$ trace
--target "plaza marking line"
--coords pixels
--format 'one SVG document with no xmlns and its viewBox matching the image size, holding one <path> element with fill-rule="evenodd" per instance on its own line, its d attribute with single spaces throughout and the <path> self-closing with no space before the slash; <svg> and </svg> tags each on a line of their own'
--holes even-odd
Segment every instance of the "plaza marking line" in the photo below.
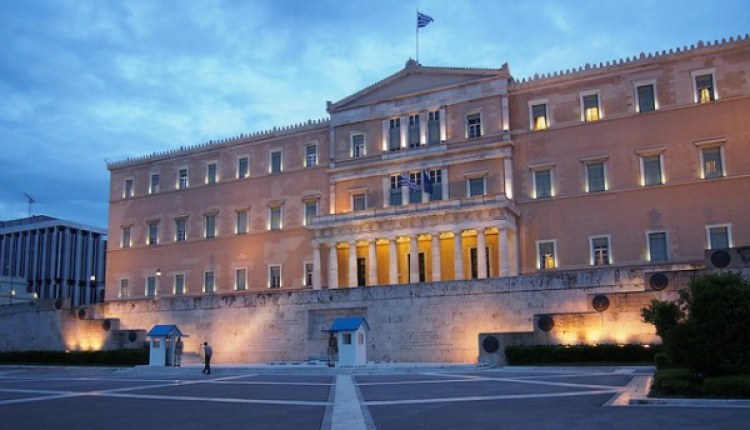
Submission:
<svg viewBox="0 0 750 430">
<path fill-rule="evenodd" d="M 462 402 L 479 401 L 502 400 L 534 399 L 539 398 L 564 397 L 592 395 L 619 393 L 619 390 L 593 390 L 591 391 L 561 392 L 562 393 L 510 395 L 476 396 L 425 399 L 401 400 L 371 401 L 367 401 L 363 403 L 367 406 L 384 406 L 407 405 L 437 403 L 447 403 Z"/>
<path fill-rule="evenodd" d="M 492 381 L 536 385 L 555 386 L 573 388 L 621 391 L 626 387 L 618 386 L 587 384 L 581 384 L 558 382 L 542 381 L 526 379 L 505 378 L 485 377 L 473 376 L 475 377 L 464 379 L 430 380 L 424 381 L 398 381 L 376 382 L 366 382 L 358 383 L 358 385 L 363 386 L 394 385 L 413 385 L 443 383 L 468 382 L 481 382 Z"/>
<path fill-rule="evenodd" d="M 111 397 L 157 400 L 200 401 L 207 402 L 256 404 L 264 404 L 294 406 L 328 406 L 329 402 L 283 400 L 274 400 L 204 397 L 157 395 L 123 394 L 123 392 L 178 386 L 219 383 L 229 383 L 233 380 L 256 376 L 251 374 L 230 376 L 206 380 L 157 380 L 163 383 L 158 384 L 119 388 L 104 390 L 81 391 L 8 389 L 0 388 L 0 392 L 32 394 L 47 394 L 49 395 L 0 401 L 0 406 L 15 404 L 87 396 Z M 104 378 L 72 378 L 38 379 L 27 379 L 23 382 L 70 381 L 104 381 L 131 382 L 133 380 Z M 153 382 L 156 380 L 140 380 L 140 382 Z"/>
</svg>

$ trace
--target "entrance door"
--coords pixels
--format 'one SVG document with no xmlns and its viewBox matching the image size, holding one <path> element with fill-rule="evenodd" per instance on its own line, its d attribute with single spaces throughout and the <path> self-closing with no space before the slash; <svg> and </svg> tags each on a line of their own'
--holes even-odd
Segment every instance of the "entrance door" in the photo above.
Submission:
<svg viewBox="0 0 750 430">
<path fill-rule="evenodd" d="M 425 253 L 420 251 L 418 254 L 418 264 L 419 278 L 419 282 L 426 282 L 426 278 Z M 411 255 L 407 253 L 407 258 L 408 282 L 412 282 L 411 277 L 410 267 L 411 267 L 410 263 L 410 259 Z"/>
<path fill-rule="evenodd" d="M 357 286 L 366 286 L 366 258 L 357 258 Z"/>
<path fill-rule="evenodd" d="M 471 279 L 478 279 L 478 263 L 477 248 L 470 248 L 471 270 Z M 487 246 L 485 249 L 485 258 L 487 278 L 491 277 L 490 276 L 490 266 L 489 262 L 490 258 L 489 248 Z"/>
</svg>

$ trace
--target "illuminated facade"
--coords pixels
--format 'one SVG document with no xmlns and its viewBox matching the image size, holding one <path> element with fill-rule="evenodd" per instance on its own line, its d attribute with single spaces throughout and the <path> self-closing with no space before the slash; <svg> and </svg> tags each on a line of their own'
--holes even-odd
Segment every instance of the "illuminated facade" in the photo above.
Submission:
<svg viewBox="0 0 750 430">
<path fill-rule="evenodd" d="M 604 266 L 627 267 L 660 264 L 702 264 L 705 249 L 723 248 L 750 243 L 747 196 L 750 189 L 750 75 L 750 38 L 746 38 L 639 57 L 526 80 L 514 80 L 507 65 L 494 69 L 426 67 L 410 60 L 401 71 L 338 102 L 328 104 L 328 119 L 108 164 L 111 175 L 107 300 L 164 296 L 297 289 L 339 288 L 501 277 Z"/>
<path fill-rule="evenodd" d="M 16 295 L 32 294 L 41 299 L 54 299 L 67 298 L 75 306 L 90 304 L 101 301 L 103 292 L 102 285 L 105 269 L 105 257 L 107 234 L 105 230 L 45 216 L 34 216 L 27 218 L 0 222 L 0 264 L 2 279 L 6 280 Z M 22 280 L 24 284 L 22 290 L 17 280 Z M 15 286 L 11 281 L 15 279 Z"/>
</svg>

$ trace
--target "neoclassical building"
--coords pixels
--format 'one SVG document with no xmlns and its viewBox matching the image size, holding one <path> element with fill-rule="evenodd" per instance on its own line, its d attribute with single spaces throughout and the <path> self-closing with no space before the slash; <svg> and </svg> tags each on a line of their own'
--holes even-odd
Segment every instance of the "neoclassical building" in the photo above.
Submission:
<svg viewBox="0 0 750 430">
<path fill-rule="evenodd" d="M 750 124 L 750 38 L 744 37 L 634 57 L 528 79 L 514 79 L 507 63 L 496 69 L 428 67 L 410 60 L 402 70 L 340 101 L 327 103 L 330 118 L 109 163 L 111 181 L 106 300 L 253 291 L 343 288 L 513 276 L 547 271 L 562 272 L 596 266 L 703 265 L 705 250 L 750 244 Z"/>
</svg>

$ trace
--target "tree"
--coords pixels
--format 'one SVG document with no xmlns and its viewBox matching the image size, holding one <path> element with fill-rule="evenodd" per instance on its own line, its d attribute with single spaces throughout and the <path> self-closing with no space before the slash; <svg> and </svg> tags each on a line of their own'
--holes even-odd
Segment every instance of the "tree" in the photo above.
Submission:
<svg viewBox="0 0 750 430">
<path fill-rule="evenodd" d="M 706 275 L 694 279 L 688 288 L 681 290 L 677 302 L 670 302 L 653 300 L 650 306 L 641 310 L 644 321 L 655 325 L 657 334 L 662 338 L 665 351 L 674 365 L 678 367 L 687 367 L 707 376 L 735 374 L 750 374 L 750 283 L 740 275 L 732 272 Z"/>
</svg>

